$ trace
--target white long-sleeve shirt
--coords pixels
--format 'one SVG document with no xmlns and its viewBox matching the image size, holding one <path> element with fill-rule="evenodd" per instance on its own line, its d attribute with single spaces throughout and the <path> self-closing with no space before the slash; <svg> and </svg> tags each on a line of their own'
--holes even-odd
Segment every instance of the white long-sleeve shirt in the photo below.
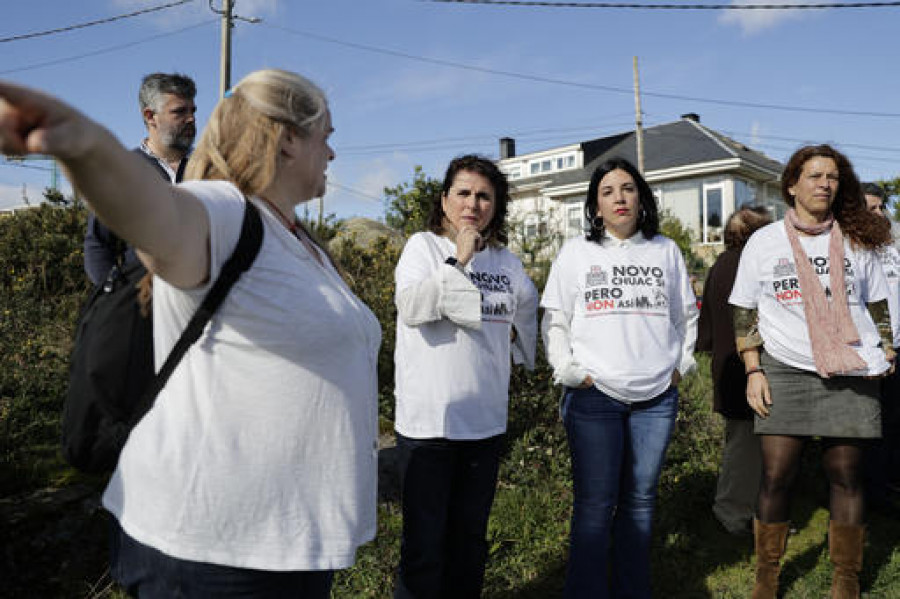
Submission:
<svg viewBox="0 0 900 599">
<path fill-rule="evenodd" d="M 396 430 L 405 437 L 420 438 L 481 439 L 505 432 L 507 423 L 510 353 L 515 361 L 533 369 L 537 332 L 537 292 L 518 259 L 506 249 L 490 247 L 476 253 L 464 270 L 445 264 L 446 259 L 455 255 L 455 244 L 446 238 L 425 231 L 409 238 L 396 268 L 396 303 L 398 311 L 395 363 Z M 515 342 L 510 341 L 511 327 L 515 327 Z"/>
<path fill-rule="evenodd" d="M 567 241 L 553 264 L 540 304 L 546 309 L 542 327 L 548 359 L 553 368 L 556 383 L 578 387 L 589 374 L 599 390 L 621 401 L 634 402 L 649 400 L 669 388 L 674 369 L 684 375 L 696 366 L 693 357 L 699 313 L 683 259 L 675 243 L 659 234 L 648 241 L 640 232 L 628 239 L 618 240 L 607 235 L 600 244 L 579 237 Z"/>
</svg>

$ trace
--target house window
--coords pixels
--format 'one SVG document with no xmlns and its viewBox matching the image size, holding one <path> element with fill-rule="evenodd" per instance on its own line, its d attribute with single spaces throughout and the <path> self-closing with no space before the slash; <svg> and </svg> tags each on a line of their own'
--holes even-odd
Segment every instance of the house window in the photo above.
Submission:
<svg viewBox="0 0 900 599">
<path fill-rule="evenodd" d="M 539 173 L 540 165 L 538 162 L 532 162 L 530 165 L 530 173 L 531 175 L 535 175 Z"/>
<path fill-rule="evenodd" d="M 511 180 L 517 179 L 521 177 L 521 167 L 513 167 L 508 170 L 507 174 L 507 178 Z"/>
<path fill-rule="evenodd" d="M 581 205 L 576 205 L 567 207 L 567 230 L 568 236 L 571 236 L 582 233 L 583 229 L 583 211 Z"/>
<path fill-rule="evenodd" d="M 552 170 L 552 160 L 548 159 L 547 160 L 543 160 L 541 163 L 541 169 L 540 167 L 541 172 L 548 172 Z"/>
<path fill-rule="evenodd" d="M 735 198 L 735 205 L 736 209 L 756 204 L 757 202 L 757 186 L 754 184 L 741 179 L 736 179 L 734 182 Z"/>
<path fill-rule="evenodd" d="M 723 188 L 722 184 L 708 186 L 704 185 L 700 208 L 702 243 L 720 243 L 723 239 Z"/>
<path fill-rule="evenodd" d="M 527 216 L 523 224 L 523 231 L 524 237 L 528 240 L 532 240 L 537 237 L 547 236 L 548 232 L 548 226 L 546 221 L 539 219 L 538 215 L 532 214 Z"/>
<path fill-rule="evenodd" d="M 556 158 L 556 169 L 561 170 L 570 168 L 574 167 L 575 161 L 575 157 L 572 155 L 569 155 Z"/>
</svg>

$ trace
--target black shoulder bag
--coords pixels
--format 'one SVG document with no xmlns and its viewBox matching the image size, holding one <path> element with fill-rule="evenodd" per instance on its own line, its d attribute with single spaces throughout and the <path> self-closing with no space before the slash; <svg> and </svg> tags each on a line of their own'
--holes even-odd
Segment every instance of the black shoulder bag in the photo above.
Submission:
<svg viewBox="0 0 900 599">
<path fill-rule="evenodd" d="M 104 284 L 96 287 L 87 301 L 79 319 L 70 367 L 69 386 L 64 406 L 62 425 L 62 449 L 65 459 L 77 469 L 91 473 L 109 472 L 113 469 L 131 430 L 151 408 L 158 394 L 190 346 L 199 338 L 207 324 L 242 273 L 252 266 L 262 244 L 263 228 L 258 209 L 246 200 L 240 238 L 234 251 L 157 374 L 154 375 L 151 317 L 140 314 L 137 284 L 146 271 L 140 263 L 127 268 L 117 265 L 112 268 Z"/>
</svg>

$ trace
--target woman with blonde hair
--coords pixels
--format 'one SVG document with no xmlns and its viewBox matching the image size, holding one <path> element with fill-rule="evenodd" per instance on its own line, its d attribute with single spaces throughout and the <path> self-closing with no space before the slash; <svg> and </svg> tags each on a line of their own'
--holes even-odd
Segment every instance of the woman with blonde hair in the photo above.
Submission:
<svg viewBox="0 0 900 599">
<path fill-rule="evenodd" d="M 216 107 L 188 166 L 188 182 L 173 187 L 162 181 L 141 158 L 126 150 L 106 129 L 53 97 L 8 83 L 0 83 L 0 150 L 8 154 L 38 152 L 55 156 L 101 220 L 135 248 L 153 276 L 154 337 L 157 365 L 168 353 L 237 243 L 246 201 L 257 207 L 263 220 L 263 244 L 253 266 L 239 279 L 199 340 L 191 347 L 146 415 L 131 432 L 102 500 L 119 528 L 113 542 L 111 572 L 129 593 L 143 597 L 328 597 L 334 570 L 352 565 L 357 547 L 375 536 L 376 356 L 381 334 L 376 319 L 344 283 L 327 254 L 295 217 L 295 206 L 325 193 L 325 171 L 334 154 L 328 143 L 332 123 L 324 93 L 303 77 L 284 71 L 267 70 L 250 73 Z"/>
<path fill-rule="evenodd" d="M 834 567 L 831 597 L 837 599 L 859 598 L 858 573 L 861 569 L 864 543 L 864 497 L 862 481 L 862 455 L 866 440 L 881 437 L 877 378 L 891 371 L 894 356 L 885 280 L 874 249 L 890 241 L 889 223 L 866 210 L 860 183 L 847 157 L 828 145 L 805 146 L 792 155 L 782 175 L 782 197 L 790 209 L 782 220 L 757 230 L 744 248 L 729 301 L 734 307 L 735 344 L 743 359 L 747 378 L 746 399 L 755 413 L 754 432 L 761 437 L 763 466 L 754 531 L 757 562 L 753 599 L 774 599 L 789 528 L 791 492 L 805 444 L 812 437 L 822 438 L 822 459 L 830 490 L 829 554 Z"/>
</svg>

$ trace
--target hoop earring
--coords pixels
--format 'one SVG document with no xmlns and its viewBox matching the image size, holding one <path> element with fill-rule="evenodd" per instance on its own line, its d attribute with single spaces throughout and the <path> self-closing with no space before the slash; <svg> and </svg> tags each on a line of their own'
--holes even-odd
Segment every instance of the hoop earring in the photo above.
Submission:
<svg viewBox="0 0 900 599">
<path fill-rule="evenodd" d="M 640 227 L 644 224 L 646 217 L 646 210 L 642 207 L 640 210 L 637 224 L 639 228 Z"/>
<path fill-rule="evenodd" d="M 602 217 L 598 216 L 595 216 L 591 221 L 591 225 L 592 229 L 601 230 L 603 229 L 603 221 Z"/>
</svg>

